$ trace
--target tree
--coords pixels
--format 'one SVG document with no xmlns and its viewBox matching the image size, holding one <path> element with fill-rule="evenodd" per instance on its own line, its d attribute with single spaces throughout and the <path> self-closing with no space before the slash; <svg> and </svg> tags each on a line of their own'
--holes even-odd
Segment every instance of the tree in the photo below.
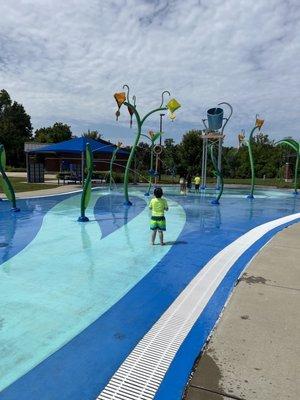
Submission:
<svg viewBox="0 0 300 400">
<path fill-rule="evenodd" d="M 100 133 L 96 130 L 92 130 L 92 131 L 88 129 L 88 131 L 86 132 L 84 132 L 82 136 L 87 138 L 91 138 L 92 139 L 97 140 L 101 139 L 102 135 L 101 133 Z"/>
<path fill-rule="evenodd" d="M 201 138 L 201 131 L 196 130 L 192 130 L 185 133 L 181 142 L 178 147 L 179 162 L 178 169 L 179 174 L 184 174 L 189 173 L 193 175 L 199 172 L 201 168 L 201 164 L 203 140 Z"/>
<path fill-rule="evenodd" d="M 16 101 L 12 102 L 9 93 L 3 89 L 0 92 L 0 143 L 4 145 L 6 152 L 7 160 L 7 164 L 13 166 L 23 166 L 25 161 L 24 146 L 25 141 L 31 140 L 32 134 L 32 129 L 30 117 L 26 112 L 22 104 L 17 103 Z"/>
<path fill-rule="evenodd" d="M 145 142 L 140 142 L 137 147 L 136 149 L 135 156 L 136 162 L 139 168 L 139 170 L 143 171 L 143 175 L 147 177 L 148 177 L 148 171 L 150 167 L 150 159 L 151 157 L 150 144 Z"/>
<path fill-rule="evenodd" d="M 274 178 L 280 176 L 283 164 L 288 150 L 275 145 L 274 141 L 269 139 L 268 135 L 261 132 L 259 132 L 253 139 L 252 147 L 255 171 L 255 176 L 259 178 Z M 231 151 L 225 148 L 223 162 L 224 170 L 224 174 L 226 177 L 237 178 L 250 178 L 251 174 L 248 151 L 246 146 L 242 146 L 239 150 Z"/>
<path fill-rule="evenodd" d="M 175 141 L 171 138 L 167 138 L 164 142 L 164 149 L 162 155 L 162 167 L 165 173 L 169 174 L 173 174 L 176 173 L 178 164 L 179 164 L 178 149 L 178 145 L 175 145 Z"/>
<path fill-rule="evenodd" d="M 10 96 L 6 90 L 2 89 L 0 92 L 0 112 L 2 113 L 4 111 L 5 107 L 11 106 L 11 100 Z"/>
<path fill-rule="evenodd" d="M 53 126 L 45 127 L 36 130 L 34 139 L 36 142 L 45 143 L 55 143 L 71 139 L 72 138 L 72 134 L 70 128 L 71 127 L 66 124 L 61 123 L 63 122 L 55 122 Z"/>
<path fill-rule="evenodd" d="M 233 178 L 237 177 L 237 171 L 240 166 L 240 164 L 238 156 L 238 149 L 237 149 L 233 147 L 223 147 L 222 154 L 222 169 L 223 175 L 224 177 Z M 248 166 L 248 167 L 250 171 L 250 167 Z"/>
<path fill-rule="evenodd" d="M 269 136 L 261 132 L 260 132 L 254 137 L 253 154 L 255 160 L 256 176 L 259 178 L 265 177 L 270 178 L 276 177 L 278 171 L 279 165 L 282 161 L 283 157 L 280 157 L 281 150 L 275 146 L 274 141 L 269 139 Z"/>
<path fill-rule="evenodd" d="M 173 139 L 166 139 L 164 149 L 164 164 L 169 164 L 175 162 L 179 174 L 184 174 L 189 173 L 193 175 L 201 171 L 202 153 L 202 140 L 200 136 L 200 131 L 193 130 L 188 132 L 184 135 L 180 144 L 175 145 Z M 282 169 L 284 164 L 287 159 L 293 163 L 296 161 L 289 159 L 289 150 L 281 146 L 276 146 L 273 140 L 270 140 L 269 136 L 260 131 L 253 139 L 252 147 L 255 164 L 255 173 L 256 177 L 261 178 L 265 176 L 267 178 L 274 178 L 282 175 Z M 224 177 L 229 178 L 251 178 L 251 173 L 247 146 L 242 146 L 238 149 L 231 147 L 227 147 L 223 146 L 222 159 L 222 169 Z M 208 166 L 207 175 L 212 177 L 212 163 L 208 154 Z"/>
</svg>

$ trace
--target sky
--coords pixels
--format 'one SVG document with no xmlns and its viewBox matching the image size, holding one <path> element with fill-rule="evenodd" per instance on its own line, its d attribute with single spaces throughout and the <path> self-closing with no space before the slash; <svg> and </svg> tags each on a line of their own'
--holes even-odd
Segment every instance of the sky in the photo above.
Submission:
<svg viewBox="0 0 300 400">
<path fill-rule="evenodd" d="M 23 104 L 30 115 L 34 129 L 51 125 L 57 121 L 69 124 L 74 134 L 79 135 L 88 129 L 100 131 L 105 139 L 131 144 L 135 137 L 135 129 L 129 130 L 129 117 L 126 107 L 121 108 L 121 115 L 117 123 L 115 116 L 116 106 L 113 94 L 122 90 L 123 83 L 130 85 L 130 95 L 136 95 L 138 112 L 143 115 L 160 104 L 162 91 L 167 90 L 183 105 L 176 113 L 176 119 L 173 123 L 166 115 L 163 119 L 164 138 L 172 137 L 176 142 L 180 141 L 183 134 L 190 129 L 202 129 L 202 118 L 206 118 L 206 111 L 220 102 L 229 102 L 233 107 L 233 115 L 226 128 L 225 145 L 237 145 L 237 134 L 242 128 L 249 132 L 254 122 L 256 113 L 265 119 L 264 132 L 274 140 L 290 135 L 300 140 L 298 121 L 300 113 L 300 2 L 296 0 L 66 0 L 0 0 L 0 88 L 6 89 L 13 99 Z M 144 130 L 159 130 L 159 114 L 144 123 Z"/>
</svg>

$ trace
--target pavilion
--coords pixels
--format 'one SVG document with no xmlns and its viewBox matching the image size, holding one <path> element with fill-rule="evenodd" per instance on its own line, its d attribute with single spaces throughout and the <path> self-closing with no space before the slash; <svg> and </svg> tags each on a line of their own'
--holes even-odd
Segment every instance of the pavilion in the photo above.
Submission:
<svg viewBox="0 0 300 400">
<path fill-rule="evenodd" d="M 89 143 L 94 156 L 94 171 L 108 171 L 111 157 L 113 152 L 117 146 L 107 141 L 101 139 L 97 140 L 86 137 L 76 137 L 69 140 L 57 143 L 35 146 L 31 146 L 31 142 L 25 145 L 27 173 L 27 176 L 37 175 L 34 171 L 41 171 L 49 173 L 55 173 L 68 170 L 73 170 L 83 176 L 85 161 L 85 154 L 86 144 Z M 129 156 L 129 152 L 121 148 L 117 151 L 117 156 L 114 165 L 114 171 L 118 171 L 122 172 Z M 33 181 L 31 178 L 27 180 Z"/>
</svg>

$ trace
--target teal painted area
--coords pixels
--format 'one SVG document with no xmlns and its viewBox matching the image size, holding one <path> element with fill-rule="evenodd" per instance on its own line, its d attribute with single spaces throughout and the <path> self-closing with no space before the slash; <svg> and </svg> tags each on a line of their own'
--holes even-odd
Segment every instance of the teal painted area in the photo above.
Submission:
<svg viewBox="0 0 300 400">
<path fill-rule="evenodd" d="M 0 391 L 28 371 L 62 346 L 88 326 L 121 298 L 153 268 L 172 247 L 150 246 L 148 241 L 149 227 L 149 212 L 147 208 L 127 224 L 102 239 L 98 221 L 94 220 L 93 207 L 99 197 L 99 193 L 93 192 L 89 208 L 86 213 L 91 222 L 84 224 L 77 222 L 80 199 L 80 195 L 73 196 L 59 203 L 46 214 L 41 229 L 33 241 L 19 253 L 1 265 L 0 272 L 0 300 L 1 304 L 0 325 L 0 340 L 1 344 L 0 361 Z M 169 200 L 170 211 L 167 216 L 167 240 L 172 241 L 177 239 L 185 223 L 185 211 L 176 201 Z"/>
</svg>

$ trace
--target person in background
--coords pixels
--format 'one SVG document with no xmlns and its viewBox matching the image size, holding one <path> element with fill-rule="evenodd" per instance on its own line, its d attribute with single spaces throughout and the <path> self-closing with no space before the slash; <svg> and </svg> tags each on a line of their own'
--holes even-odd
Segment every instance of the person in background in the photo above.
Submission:
<svg viewBox="0 0 300 400">
<path fill-rule="evenodd" d="M 198 173 L 197 175 L 196 173 L 196 177 L 194 179 L 195 189 L 195 193 L 199 193 L 200 184 L 201 180 Z"/>
<path fill-rule="evenodd" d="M 188 192 L 191 192 L 192 186 L 192 177 L 190 173 L 188 173 L 186 179 L 187 184 L 187 188 Z"/>
<path fill-rule="evenodd" d="M 184 176 L 181 176 L 179 181 L 180 187 L 180 194 L 182 194 L 186 195 L 186 182 Z"/>
<path fill-rule="evenodd" d="M 154 198 L 152 198 L 149 205 L 149 209 L 151 210 L 151 214 L 150 228 L 153 232 L 152 231 L 151 242 L 154 246 L 157 232 L 159 233 L 160 244 L 164 246 L 163 236 L 163 232 L 166 231 L 166 220 L 164 215 L 165 211 L 168 211 L 168 204 L 166 199 L 162 198 L 163 194 L 163 191 L 161 187 L 156 187 L 154 190 Z"/>
</svg>

